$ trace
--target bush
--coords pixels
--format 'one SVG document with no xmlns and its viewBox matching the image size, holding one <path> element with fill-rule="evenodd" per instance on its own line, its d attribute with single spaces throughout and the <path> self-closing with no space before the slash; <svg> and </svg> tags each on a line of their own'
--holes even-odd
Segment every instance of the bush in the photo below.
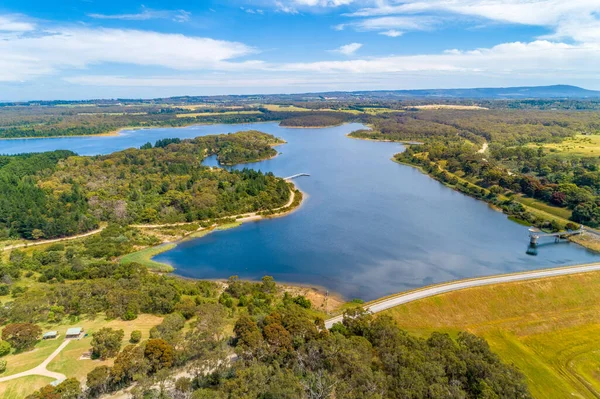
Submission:
<svg viewBox="0 0 600 399">
<path fill-rule="evenodd" d="M 310 300 L 303 296 L 298 296 L 293 299 L 293 302 L 302 307 L 306 309 L 310 309 L 312 306 L 312 304 Z"/>
<path fill-rule="evenodd" d="M 142 335 L 141 331 L 137 330 L 135 330 L 131 332 L 130 338 L 130 342 L 134 344 L 138 343 L 141 341 Z"/>
<path fill-rule="evenodd" d="M 2 373 L 6 371 L 7 365 L 7 361 L 5 360 L 0 360 L 0 373 Z"/>
<path fill-rule="evenodd" d="M 10 343 L 9 343 L 5 341 L 0 341 L 0 356 L 4 356 L 10 353 L 11 347 Z"/>
</svg>

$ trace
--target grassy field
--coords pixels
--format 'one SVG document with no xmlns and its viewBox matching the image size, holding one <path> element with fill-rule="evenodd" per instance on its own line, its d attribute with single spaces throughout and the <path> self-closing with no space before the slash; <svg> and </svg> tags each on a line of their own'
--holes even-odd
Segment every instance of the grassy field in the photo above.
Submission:
<svg viewBox="0 0 600 399">
<path fill-rule="evenodd" d="M 515 196 L 514 199 L 523 204 L 529 207 L 534 208 L 559 217 L 565 219 L 570 219 L 572 215 L 572 211 L 568 209 L 554 206 L 546 204 L 538 200 L 531 198 L 520 196 Z"/>
<path fill-rule="evenodd" d="M 50 378 L 41 376 L 30 376 L 3 383 L 0 383 L 0 397 L 4 399 L 21 399 L 50 383 L 54 380 Z"/>
<path fill-rule="evenodd" d="M 473 288 L 441 295 L 399 306 L 383 313 L 395 318 L 403 328 L 418 335 L 427 336 L 433 331 L 444 331 L 454 335 L 460 331 L 466 330 L 486 338 L 493 350 L 505 360 L 518 366 L 526 375 L 532 392 L 536 398 L 597 398 L 600 393 L 600 348 L 598 341 L 600 330 L 600 272 L 575 275 Z"/>
<path fill-rule="evenodd" d="M 135 262 L 139 263 L 154 271 L 167 272 L 171 272 L 174 270 L 171 266 L 161 263 L 153 261 L 152 257 L 172 249 L 176 247 L 177 244 L 171 243 L 161 245 L 144 249 L 124 256 L 120 259 L 122 264 L 127 264 Z"/>
<path fill-rule="evenodd" d="M 552 143 L 544 144 L 543 146 L 548 152 L 568 156 L 600 156 L 600 135 L 577 135 L 573 138 L 568 138 L 560 143 Z M 537 145 L 531 144 L 531 146 L 537 147 Z"/>
<path fill-rule="evenodd" d="M 106 327 L 124 330 L 123 346 L 127 344 L 132 330 L 138 330 L 142 331 L 142 339 L 149 339 L 149 329 L 163 321 L 161 317 L 150 315 L 141 315 L 136 319 L 131 321 L 115 320 L 107 321 L 102 315 L 92 319 L 83 319 L 77 322 L 71 323 L 40 325 L 44 331 L 55 330 L 59 332 L 58 339 L 40 341 L 33 350 L 17 354 L 12 354 L 4 357 L 8 364 L 7 371 L 1 376 L 7 376 L 34 368 L 43 362 L 64 340 L 66 330 L 71 327 L 82 327 L 88 336 L 81 339 L 71 341 L 55 359 L 48 365 L 47 369 L 64 374 L 68 377 L 76 377 L 82 382 L 88 373 L 94 368 L 101 365 L 112 365 L 112 360 L 105 361 L 93 360 L 80 360 L 81 355 L 90 350 L 91 334 L 101 328 Z M 37 389 L 53 381 L 49 378 L 34 376 L 36 377 L 24 377 L 11 381 L 0 383 L 0 398 L 22 398 Z"/>
<path fill-rule="evenodd" d="M 107 321 L 102 317 L 98 317 L 93 320 L 87 320 L 77 324 L 77 326 L 82 326 L 89 336 L 77 341 L 73 341 L 48 365 L 47 369 L 64 374 L 68 377 L 75 377 L 81 380 L 85 379 L 86 375 L 94 368 L 101 365 L 112 365 L 112 360 L 108 360 L 103 362 L 99 360 L 79 360 L 82 354 L 90 350 L 91 334 L 99 329 L 103 327 L 107 327 L 124 330 L 123 346 L 127 345 L 130 335 L 133 330 L 140 330 L 142 333 L 142 340 L 149 339 L 149 330 L 154 326 L 160 324 L 163 318 L 145 314 L 132 321 L 115 320 Z M 56 341 L 62 341 L 60 338 Z"/>
</svg>

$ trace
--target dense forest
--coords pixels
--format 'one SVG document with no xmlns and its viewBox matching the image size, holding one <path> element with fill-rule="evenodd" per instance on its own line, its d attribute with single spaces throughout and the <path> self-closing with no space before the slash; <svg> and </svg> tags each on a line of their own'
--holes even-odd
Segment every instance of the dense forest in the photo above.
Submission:
<svg viewBox="0 0 600 399">
<path fill-rule="evenodd" d="M 432 111 L 380 116 L 372 120 L 373 130 L 364 130 L 351 133 L 354 137 L 408 141 L 420 140 L 422 145 L 410 145 L 404 153 L 396 155 L 396 160 L 419 166 L 439 180 L 463 192 L 490 202 L 519 219 L 538 226 L 557 230 L 561 228 L 576 228 L 575 224 L 561 226 L 548 218 L 528 212 L 522 204 L 512 198 L 515 194 L 527 196 L 551 205 L 572 211 L 571 221 L 594 227 L 600 226 L 600 159 L 596 156 L 566 156 L 545 150 L 537 145 L 561 142 L 576 135 L 600 134 L 600 115 L 596 112 L 522 111 Z M 483 143 L 489 143 L 489 150 L 482 153 Z"/>
<path fill-rule="evenodd" d="M 413 116 L 422 121 L 433 113 L 415 112 L 419 106 L 437 104 L 444 106 L 476 106 L 498 111 L 503 113 L 489 113 L 497 122 L 510 124 L 511 117 L 502 121 L 504 112 L 528 110 L 534 111 L 545 110 L 559 111 L 600 110 L 600 99 L 491 99 L 403 97 L 394 92 L 362 92 L 357 93 L 324 93 L 320 95 L 274 95 L 250 96 L 182 97 L 148 100 L 128 100 L 58 101 L 15 103 L 0 103 L 0 138 L 35 137 L 49 137 L 104 134 L 113 133 L 123 128 L 166 127 L 176 127 L 206 123 L 242 123 L 280 121 L 284 127 L 313 127 L 332 126 L 351 121 L 372 123 L 379 126 L 380 131 L 389 133 L 394 130 L 394 118 L 400 117 L 408 130 L 415 129 L 409 125 Z M 390 120 L 376 117 L 369 111 L 378 108 L 386 111 Z M 534 117 L 533 124 L 545 122 L 537 120 L 542 114 L 538 112 Z M 402 111 L 409 111 L 410 116 L 406 118 L 398 114 Z M 445 125 L 446 116 L 443 112 L 441 125 Z M 440 127 L 430 124 L 434 130 Z"/>
<path fill-rule="evenodd" d="M 159 127 L 180 127 L 194 124 L 221 123 L 227 124 L 291 120 L 288 126 L 305 126 L 307 118 L 314 118 L 314 126 L 338 125 L 350 119 L 351 115 L 343 113 L 309 111 L 301 113 L 283 110 L 275 111 L 260 107 L 235 107 L 233 111 L 229 108 L 183 108 L 175 106 L 146 104 L 133 106 L 113 105 L 100 107 L 77 105 L 70 107 L 51 107 L 29 106 L 0 107 L 0 138 L 82 136 L 114 133 L 121 129 L 132 127 L 136 128 Z"/>
<path fill-rule="evenodd" d="M 201 162 L 206 156 L 215 155 L 225 164 L 250 162 L 271 157 L 278 153 L 272 146 L 282 142 L 270 135 L 254 131 L 226 135 L 206 136 L 188 140 L 158 141 L 156 145 L 146 144 L 140 149 L 131 149 L 104 156 L 80 157 L 70 152 L 60 151 L 39 154 L 0 157 L 0 237 L 5 238 L 18 238 L 35 239 L 67 236 L 88 231 L 98 226 L 99 222 L 137 223 L 178 222 L 214 219 L 247 212 L 264 211 L 282 206 L 289 200 L 290 191 L 286 182 L 269 173 L 265 174 L 253 170 L 229 171 L 202 166 Z"/>
<path fill-rule="evenodd" d="M 104 327 L 94 333 L 90 344 L 96 357 L 115 360 L 111 366 L 98 366 L 87 375 L 84 392 L 79 380 L 70 378 L 55 387 L 50 385 L 31 395 L 31 399 L 63 399 L 92 398 L 134 385 L 130 392 L 134 398 L 372 398 L 530 398 L 524 378 L 514 367 L 502 363 L 483 340 L 465 332 L 453 339 L 446 334 L 434 333 L 427 339 L 417 338 L 403 331 L 388 317 L 374 317 L 359 308 L 348 309 L 343 321 L 328 331 L 324 329 L 323 314 L 315 310 L 307 298 L 284 293 L 269 276 L 259 282 L 244 282 L 233 276 L 227 283 L 188 280 L 152 273 L 137 263 L 121 264 L 117 259 L 140 245 L 153 245 L 153 240 L 137 229 L 112 224 L 100 234 L 77 241 L 55 244 L 39 250 L 27 251 L 14 250 L 7 261 L 0 265 L 1 280 L 0 291 L 7 306 L 0 308 L 0 321 L 7 331 L 26 330 L 34 338 L 11 342 L 29 351 L 39 338 L 35 323 L 59 323 L 63 320 L 100 317 L 134 320 L 142 313 L 165 315 L 162 323 L 151 329 L 149 338 L 143 341 L 133 332 L 127 345 L 122 345 L 123 331 Z M 187 372 L 170 384 L 166 384 L 174 373 L 180 374 L 182 369 Z"/>
<path fill-rule="evenodd" d="M 281 126 L 288 127 L 296 127 L 300 128 L 307 127 L 318 127 L 335 126 L 350 121 L 354 117 L 350 114 L 330 112 L 308 112 L 306 115 L 302 114 L 294 117 L 290 117 L 282 120 Z"/>
</svg>

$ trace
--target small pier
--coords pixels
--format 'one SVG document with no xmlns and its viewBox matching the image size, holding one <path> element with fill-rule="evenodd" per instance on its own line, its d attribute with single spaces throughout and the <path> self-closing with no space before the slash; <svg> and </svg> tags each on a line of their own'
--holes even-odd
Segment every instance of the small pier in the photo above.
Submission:
<svg viewBox="0 0 600 399">
<path fill-rule="evenodd" d="M 578 230 L 566 231 L 562 232 L 550 233 L 545 233 L 538 229 L 533 227 L 529 229 L 530 245 L 535 247 L 537 245 L 540 238 L 549 237 L 554 237 L 556 243 L 562 239 L 566 239 L 571 236 L 583 234 L 585 231 L 582 225 Z"/>
<path fill-rule="evenodd" d="M 300 173 L 298 174 L 297 174 L 284 178 L 284 180 L 291 180 L 295 179 L 299 177 L 306 176 L 310 176 L 310 174 L 306 173 Z"/>
</svg>

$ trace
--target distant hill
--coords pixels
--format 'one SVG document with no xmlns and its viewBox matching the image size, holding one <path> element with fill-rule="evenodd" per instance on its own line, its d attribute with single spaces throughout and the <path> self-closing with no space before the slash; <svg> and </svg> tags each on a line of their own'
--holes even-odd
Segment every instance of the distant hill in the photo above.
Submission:
<svg viewBox="0 0 600 399">
<path fill-rule="evenodd" d="M 424 98 L 430 97 L 445 98 L 478 98 L 499 99 L 503 98 L 510 99 L 565 98 L 600 98 L 600 91 L 587 90 L 576 86 L 564 85 L 554 85 L 550 86 L 515 87 L 497 88 L 477 88 L 455 89 L 429 89 L 413 90 L 373 91 L 355 92 L 359 95 L 366 95 L 392 97 L 401 97 Z"/>
<path fill-rule="evenodd" d="M 0 107 L 19 105 L 49 106 L 64 105 L 83 105 L 114 106 L 144 104 L 148 105 L 177 104 L 219 103 L 223 105 L 232 104 L 250 104 L 275 102 L 338 101 L 363 101 L 383 99 L 398 101 L 412 99 L 477 99 L 498 100 L 502 99 L 513 100 L 542 99 L 577 99 L 581 100 L 600 99 L 600 91 L 589 90 L 575 86 L 565 85 L 494 88 L 431 89 L 401 90 L 345 91 L 279 94 L 229 95 L 197 96 L 176 96 L 164 98 L 144 99 L 129 99 L 125 98 L 109 99 L 38 101 L 12 102 L 0 102 Z"/>
</svg>

